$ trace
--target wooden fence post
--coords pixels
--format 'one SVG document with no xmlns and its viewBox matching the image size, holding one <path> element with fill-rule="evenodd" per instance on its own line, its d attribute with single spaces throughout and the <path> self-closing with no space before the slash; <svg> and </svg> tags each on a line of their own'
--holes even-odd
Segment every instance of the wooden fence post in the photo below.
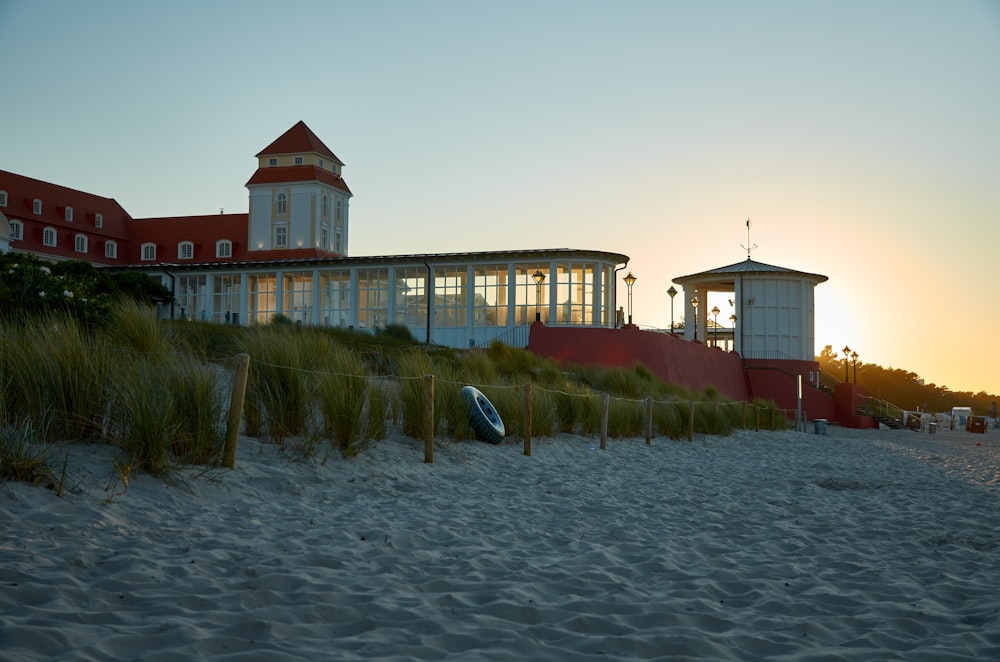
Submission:
<svg viewBox="0 0 1000 662">
<path fill-rule="evenodd" d="M 524 435 L 523 454 L 527 456 L 531 456 L 532 415 L 532 391 L 531 382 L 525 384 L 524 391 Z"/>
<path fill-rule="evenodd" d="M 236 356 L 236 361 L 233 371 L 233 380 L 231 390 L 231 401 L 227 421 L 223 462 L 224 466 L 230 469 L 234 468 L 241 420 L 244 406 L 250 356 L 244 352 Z"/>
<path fill-rule="evenodd" d="M 651 396 L 647 396 L 645 404 L 645 439 L 646 445 L 651 445 L 653 424 L 652 418 L 653 410 L 653 400 Z"/>
<path fill-rule="evenodd" d="M 424 375 L 423 402 L 423 431 L 425 451 L 425 463 L 434 463 L 434 435 L 435 431 L 434 420 L 434 378 L 433 374 Z"/>
<path fill-rule="evenodd" d="M 688 438 L 689 442 L 693 442 L 694 427 L 695 417 L 695 403 L 692 399 L 689 403 L 689 411 L 688 434 Z"/>
<path fill-rule="evenodd" d="M 605 451 L 607 447 L 607 439 L 610 396 L 606 392 L 601 394 L 601 435 L 600 448 Z"/>
</svg>

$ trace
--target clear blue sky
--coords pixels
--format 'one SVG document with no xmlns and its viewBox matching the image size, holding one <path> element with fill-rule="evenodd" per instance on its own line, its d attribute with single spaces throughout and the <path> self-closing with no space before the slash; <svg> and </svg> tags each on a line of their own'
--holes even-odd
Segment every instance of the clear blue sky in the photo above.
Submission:
<svg viewBox="0 0 1000 662">
<path fill-rule="evenodd" d="M 850 345 L 862 360 L 915 372 L 931 384 L 1000 394 L 1000 360 L 994 347 L 1000 321 L 1000 6 L 997 0 L 778 2 L 538 1 L 194 2 L 0 0 L 0 61 L 6 99 L 0 114 L 0 168 L 117 199 L 135 217 L 245 211 L 255 154 L 301 118 L 347 164 L 344 175 L 352 189 L 350 252 L 354 255 L 570 247 L 625 252 L 635 275 L 634 320 L 642 326 L 668 326 L 670 279 L 745 260 L 746 218 L 751 217 L 754 260 L 829 276 L 817 289 L 817 349 Z M 729 318 L 725 295 L 715 302 Z"/>
</svg>

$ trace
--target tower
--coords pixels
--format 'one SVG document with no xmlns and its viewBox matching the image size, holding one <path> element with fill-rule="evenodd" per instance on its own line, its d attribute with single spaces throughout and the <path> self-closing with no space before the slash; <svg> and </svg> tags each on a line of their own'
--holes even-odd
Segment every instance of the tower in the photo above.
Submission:
<svg viewBox="0 0 1000 662">
<path fill-rule="evenodd" d="M 300 120 L 292 127 L 257 154 L 258 168 L 246 185 L 249 191 L 249 251 L 301 249 L 344 256 L 348 255 L 349 204 L 352 194 L 341 174 L 344 163 Z"/>
</svg>

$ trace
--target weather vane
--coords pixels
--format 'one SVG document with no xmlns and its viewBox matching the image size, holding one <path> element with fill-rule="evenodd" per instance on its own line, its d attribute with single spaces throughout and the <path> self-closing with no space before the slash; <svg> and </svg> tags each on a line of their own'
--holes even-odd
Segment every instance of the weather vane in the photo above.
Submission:
<svg viewBox="0 0 1000 662">
<path fill-rule="evenodd" d="M 746 221 L 747 235 L 747 245 L 740 244 L 747 252 L 747 259 L 750 260 L 751 251 L 758 246 L 756 244 L 750 245 L 750 232 L 751 222 L 748 217 Z"/>
</svg>

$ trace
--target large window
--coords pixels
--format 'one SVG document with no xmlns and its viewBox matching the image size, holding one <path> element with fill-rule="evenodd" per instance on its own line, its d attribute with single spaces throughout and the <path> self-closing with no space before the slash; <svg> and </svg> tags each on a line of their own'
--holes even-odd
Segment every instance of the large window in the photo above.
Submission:
<svg viewBox="0 0 1000 662">
<path fill-rule="evenodd" d="M 177 277 L 177 290 L 176 309 L 181 319 L 206 321 L 207 316 L 206 279 L 205 275 L 183 275 Z"/>
<path fill-rule="evenodd" d="M 506 326 L 508 318 L 509 282 L 508 278 L 509 272 L 507 265 L 474 266 L 474 310 L 476 326 Z"/>
<path fill-rule="evenodd" d="M 281 192 L 277 194 L 275 204 L 275 210 L 277 214 L 281 215 L 285 215 L 287 212 L 287 196 L 285 192 Z"/>
<path fill-rule="evenodd" d="M 582 264 L 562 263 L 557 265 L 556 282 L 557 322 L 576 324 L 592 324 L 594 320 L 594 303 L 595 265 L 586 263 Z"/>
<path fill-rule="evenodd" d="M 320 318 L 323 325 L 343 327 L 351 325 L 350 294 L 351 290 L 350 271 L 336 271 L 334 272 L 323 272 L 320 276 Z"/>
<path fill-rule="evenodd" d="M 414 267 L 412 268 L 400 268 L 395 270 L 395 323 L 407 326 L 412 329 L 426 328 L 427 316 L 426 268 Z"/>
<path fill-rule="evenodd" d="M 241 281 L 241 274 L 213 275 L 213 291 L 212 320 L 218 323 L 239 324 L 239 297 Z"/>
<path fill-rule="evenodd" d="M 357 271 L 358 283 L 358 323 L 360 327 L 374 329 L 383 327 L 387 324 L 389 295 L 388 269 L 363 269 Z"/>
<path fill-rule="evenodd" d="M 277 275 L 273 273 L 266 273 L 262 274 L 248 274 L 248 323 L 253 324 L 267 324 L 277 313 Z"/>
<path fill-rule="evenodd" d="M 435 267 L 434 272 L 434 328 L 461 327 L 466 325 L 466 311 L 468 284 L 468 266 Z"/>
<path fill-rule="evenodd" d="M 548 295 L 551 279 L 551 275 L 548 264 L 516 264 L 515 271 L 516 324 L 527 324 L 535 321 L 537 312 L 543 322 L 549 322 Z M 540 287 L 536 284 L 532 275 L 539 271 L 545 276 Z"/>
<path fill-rule="evenodd" d="M 308 324 L 312 324 L 313 294 L 313 272 L 286 272 L 283 278 L 283 301 L 284 315 L 293 321 Z"/>
</svg>

